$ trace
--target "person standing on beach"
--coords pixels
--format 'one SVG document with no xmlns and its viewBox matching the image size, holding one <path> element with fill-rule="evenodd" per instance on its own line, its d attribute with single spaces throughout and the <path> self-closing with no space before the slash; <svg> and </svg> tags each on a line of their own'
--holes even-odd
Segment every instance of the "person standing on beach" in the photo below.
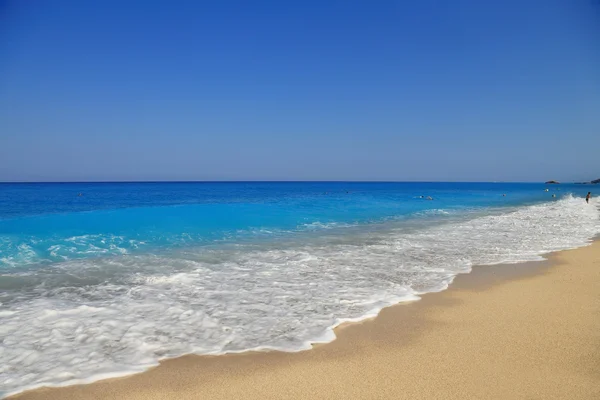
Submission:
<svg viewBox="0 0 600 400">
<path fill-rule="evenodd" d="M 589 201 L 591 197 L 591 192 L 588 192 L 585 199 L 587 201 L 585 202 L 589 204 Z"/>
</svg>

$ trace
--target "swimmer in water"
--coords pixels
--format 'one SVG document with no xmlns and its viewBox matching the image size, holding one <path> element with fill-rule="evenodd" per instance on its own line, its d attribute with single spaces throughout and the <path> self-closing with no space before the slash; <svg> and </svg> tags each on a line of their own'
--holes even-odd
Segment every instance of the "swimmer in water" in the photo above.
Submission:
<svg viewBox="0 0 600 400">
<path fill-rule="evenodd" d="M 427 196 L 426 200 L 432 200 L 434 199 L 430 196 Z"/>
<path fill-rule="evenodd" d="M 589 201 L 591 197 L 591 192 L 588 192 L 585 199 L 587 201 L 585 202 L 589 204 Z"/>
</svg>

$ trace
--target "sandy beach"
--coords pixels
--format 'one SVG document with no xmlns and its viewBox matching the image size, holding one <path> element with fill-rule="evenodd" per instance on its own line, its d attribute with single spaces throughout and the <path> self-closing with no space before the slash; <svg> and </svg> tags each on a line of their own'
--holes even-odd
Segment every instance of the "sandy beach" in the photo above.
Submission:
<svg viewBox="0 0 600 400">
<path fill-rule="evenodd" d="M 396 399 L 600 399 L 600 242 L 596 241 L 593 245 L 552 255 L 547 262 L 483 267 L 478 267 L 470 274 L 460 275 L 447 291 L 423 296 L 420 301 L 386 308 L 376 319 L 337 328 L 337 340 L 300 353 L 267 352 L 208 357 L 204 356 L 187 356 L 163 362 L 160 366 L 142 374 L 71 387 L 40 389 L 16 395 L 10 399 L 145 399 L 320 399 L 353 398 Z"/>
</svg>

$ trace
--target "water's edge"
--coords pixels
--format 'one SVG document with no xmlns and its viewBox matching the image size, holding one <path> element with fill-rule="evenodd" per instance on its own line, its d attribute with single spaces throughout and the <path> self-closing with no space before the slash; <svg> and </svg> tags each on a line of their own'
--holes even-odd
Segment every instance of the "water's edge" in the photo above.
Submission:
<svg viewBox="0 0 600 400">
<path fill-rule="evenodd" d="M 582 245 L 566 249 L 539 254 L 543 258 L 539 260 L 527 260 L 511 263 L 501 263 L 482 265 L 474 265 L 470 271 L 458 273 L 452 277 L 448 284 L 438 290 L 416 293 L 416 296 L 406 296 L 409 298 L 400 298 L 395 302 L 372 310 L 361 317 L 350 319 L 341 319 L 327 329 L 322 338 L 308 342 L 305 348 L 295 350 L 264 346 L 237 351 L 230 351 L 210 353 L 187 353 L 171 357 L 160 358 L 158 363 L 147 366 L 136 371 L 131 371 L 93 375 L 84 379 L 76 379 L 55 384 L 34 385 L 4 394 L 1 398 L 8 398 L 31 391 L 89 384 L 100 381 L 126 377 L 144 373 L 150 370 L 161 366 L 163 362 L 189 356 L 205 357 L 209 356 L 213 357 L 231 354 L 243 355 L 259 352 L 277 352 L 294 353 L 312 350 L 315 345 L 325 345 L 337 339 L 336 331 L 350 325 L 363 323 L 378 317 L 383 309 L 409 304 L 420 300 L 425 296 L 437 294 L 445 291 L 452 286 L 457 277 L 471 275 L 475 270 L 479 271 L 484 268 L 491 268 L 500 269 L 504 266 L 534 264 L 536 269 L 527 268 L 519 269 L 515 275 L 497 282 L 491 282 L 490 288 L 502 282 L 524 278 L 530 276 L 535 276 L 556 265 L 556 257 L 565 251 L 570 251 L 589 246 L 596 242 L 600 242 L 600 234 L 597 234 Z M 482 282 L 477 282 L 475 286 L 482 286 Z"/>
</svg>

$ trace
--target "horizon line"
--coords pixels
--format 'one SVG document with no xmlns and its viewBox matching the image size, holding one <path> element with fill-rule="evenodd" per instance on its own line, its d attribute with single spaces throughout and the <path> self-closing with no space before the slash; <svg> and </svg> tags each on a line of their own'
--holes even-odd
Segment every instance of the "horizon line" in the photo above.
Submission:
<svg viewBox="0 0 600 400">
<path fill-rule="evenodd" d="M 484 181 L 450 181 L 410 180 L 94 180 L 90 181 L 0 181 L 0 184 L 63 184 L 112 183 L 545 183 L 550 181 L 512 181 L 506 180 Z M 580 182 L 572 181 L 558 181 L 558 184 L 590 183 L 590 181 L 584 181 Z"/>
</svg>

